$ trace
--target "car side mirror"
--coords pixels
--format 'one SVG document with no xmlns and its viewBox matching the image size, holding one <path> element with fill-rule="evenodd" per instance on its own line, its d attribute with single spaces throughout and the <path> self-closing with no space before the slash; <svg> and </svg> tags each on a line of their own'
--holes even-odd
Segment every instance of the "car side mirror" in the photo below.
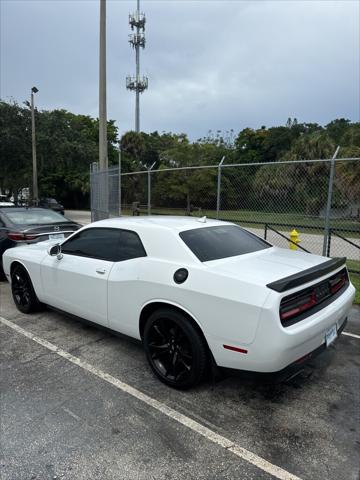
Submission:
<svg viewBox="0 0 360 480">
<path fill-rule="evenodd" d="M 63 256 L 61 252 L 61 246 L 60 244 L 56 244 L 52 246 L 48 249 L 48 254 L 51 256 L 56 256 L 58 260 L 60 260 L 64 257 Z"/>
</svg>

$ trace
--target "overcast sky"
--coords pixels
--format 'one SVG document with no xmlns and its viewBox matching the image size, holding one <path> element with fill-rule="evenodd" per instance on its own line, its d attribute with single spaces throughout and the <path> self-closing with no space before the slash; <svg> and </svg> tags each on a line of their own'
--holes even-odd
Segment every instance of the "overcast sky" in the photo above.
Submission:
<svg viewBox="0 0 360 480">
<path fill-rule="evenodd" d="M 141 97 L 141 129 L 148 132 L 156 130 L 188 133 L 192 140 L 204 135 L 210 130 L 239 130 L 247 126 L 255 128 L 285 124 L 288 117 L 296 117 L 298 121 L 325 124 L 335 118 L 344 117 L 359 122 L 359 0 L 328 1 L 322 0 L 243 1 L 211 0 L 142 0 L 141 8 L 147 15 L 145 50 L 141 52 L 141 70 L 149 79 L 149 89 Z M 99 0 L 1 0 L 1 73 L 0 94 L 2 99 L 14 98 L 19 102 L 26 100 L 33 84 L 39 89 L 36 101 L 40 109 L 64 108 L 72 112 L 98 116 L 98 64 Z M 125 87 L 126 75 L 135 73 L 135 55 L 128 43 L 128 13 L 136 9 L 136 0 L 107 0 L 107 44 L 108 118 L 115 119 L 121 133 L 133 129 L 135 97 Z"/>
</svg>

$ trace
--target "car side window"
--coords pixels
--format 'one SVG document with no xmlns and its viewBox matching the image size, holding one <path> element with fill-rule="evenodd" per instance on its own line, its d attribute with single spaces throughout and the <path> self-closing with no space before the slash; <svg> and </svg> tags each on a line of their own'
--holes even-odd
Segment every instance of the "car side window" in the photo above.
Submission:
<svg viewBox="0 0 360 480">
<path fill-rule="evenodd" d="M 120 236 L 120 241 L 119 256 L 117 261 L 119 261 L 141 257 L 146 256 L 146 253 L 138 234 L 132 231 L 126 230 L 119 230 Z"/>
<path fill-rule="evenodd" d="M 139 237 L 135 232 L 111 228 L 90 228 L 80 232 L 62 244 L 62 252 L 65 254 L 95 258 L 115 262 L 146 256 L 146 253 Z"/>
</svg>

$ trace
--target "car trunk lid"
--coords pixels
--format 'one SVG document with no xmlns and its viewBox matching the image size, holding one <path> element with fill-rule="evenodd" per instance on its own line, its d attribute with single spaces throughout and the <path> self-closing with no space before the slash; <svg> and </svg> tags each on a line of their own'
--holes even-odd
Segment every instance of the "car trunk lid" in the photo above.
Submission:
<svg viewBox="0 0 360 480">
<path fill-rule="evenodd" d="M 225 275 L 248 280 L 251 283 L 267 286 L 272 283 L 300 273 L 310 269 L 316 270 L 319 265 L 319 276 L 324 275 L 323 270 L 320 266 L 330 260 L 327 258 L 302 252 L 282 249 L 281 248 L 273 247 L 268 249 L 230 258 L 206 262 L 204 263 L 207 267 L 216 269 L 216 271 Z M 332 270 L 337 269 L 335 266 Z M 306 280 L 301 283 L 306 283 Z"/>
<path fill-rule="evenodd" d="M 12 240 L 19 242 L 34 243 L 51 239 L 55 240 L 56 239 L 61 240 L 65 238 L 75 231 L 79 229 L 81 225 L 71 222 L 61 222 L 57 223 L 44 225 L 17 225 L 17 228 L 9 232 L 8 237 Z"/>
</svg>

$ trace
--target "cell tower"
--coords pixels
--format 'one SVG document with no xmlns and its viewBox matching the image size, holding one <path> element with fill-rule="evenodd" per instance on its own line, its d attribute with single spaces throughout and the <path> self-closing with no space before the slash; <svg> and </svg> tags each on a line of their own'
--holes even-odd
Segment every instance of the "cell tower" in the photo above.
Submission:
<svg viewBox="0 0 360 480">
<path fill-rule="evenodd" d="M 148 78 L 145 76 L 140 77 L 140 48 L 145 48 L 145 28 L 146 18 L 144 13 L 140 13 L 140 0 L 137 0 L 137 11 L 134 13 L 129 15 L 129 22 L 131 29 L 136 32 L 129 35 L 129 44 L 135 49 L 136 57 L 136 76 L 127 76 L 126 81 L 126 88 L 132 91 L 135 91 L 136 96 L 135 111 L 135 131 L 140 132 L 140 93 L 143 93 L 148 87 Z"/>
</svg>

